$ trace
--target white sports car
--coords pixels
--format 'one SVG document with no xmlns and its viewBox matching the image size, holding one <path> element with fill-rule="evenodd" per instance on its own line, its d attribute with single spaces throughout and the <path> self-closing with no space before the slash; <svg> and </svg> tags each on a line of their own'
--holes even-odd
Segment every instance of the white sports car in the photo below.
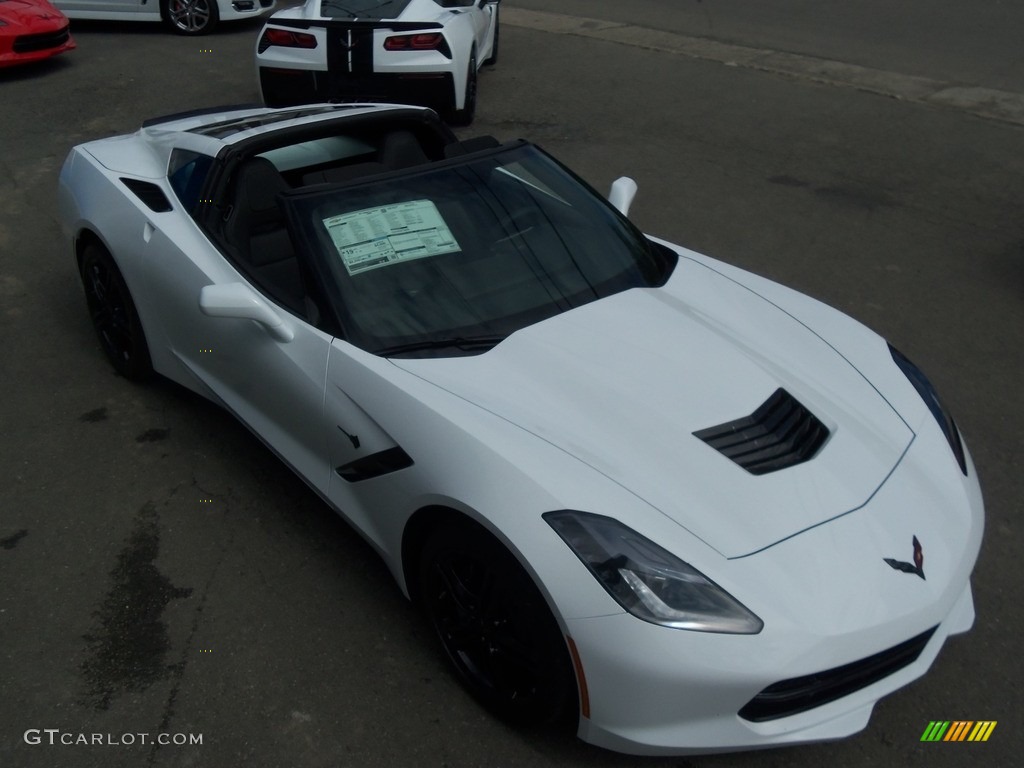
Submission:
<svg viewBox="0 0 1024 768">
<path fill-rule="evenodd" d="M 675 753 L 771 746 L 842 737 L 864 728 L 876 701 L 926 672 L 949 635 L 969 630 L 974 617 L 970 578 L 983 534 L 983 504 L 975 469 L 957 428 L 922 373 L 878 336 L 845 315 L 773 282 L 640 232 L 625 218 L 636 184 L 620 178 L 607 201 L 538 147 L 521 140 L 500 145 L 488 136 L 459 142 L 430 109 L 322 104 L 302 108 L 211 111 L 150 121 L 135 133 L 74 147 L 59 174 L 59 212 L 101 346 L 119 373 L 138 380 L 154 370 L 229 409 L 377 548 L 405 594 L 422 605 L 463 684 L 488 707 L 516 721 L 570 721 L 583 740 L 628 753 Z"/>
<path fill-rule="evenodd" d="M 175 32 L 185 35 L 203 35 L 212 32 L 219 22 L 258 17 L 273 11 L 276 0 L 53 0 L 53 4 L 71 19 L 138 21 L 162 21 Z"/>
<path fill-rule="evenodd" d="M 304 5 L 279 11 L 269 19 L 257 41 L 255 57 L 260 89 L 265 103 L 271 106 L 287 106 L 313 102 L 349 100 L 389 101 L 430 106 L 455 124 L 470 124 L 476 110 L 478 69 L 497 62 L 499 42 L 499 0 L 307 0 Z"/>
</svg>

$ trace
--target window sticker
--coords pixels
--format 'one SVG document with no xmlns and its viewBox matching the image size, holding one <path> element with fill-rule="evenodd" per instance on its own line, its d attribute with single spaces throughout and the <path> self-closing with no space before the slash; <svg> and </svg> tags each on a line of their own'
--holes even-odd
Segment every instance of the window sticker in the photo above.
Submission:
<svg viewBox="0 0 1024 768">
<path fill-rule="evenodd" d="M 460 251 L 459 245 L 433 202 L 429 200 L 417 200 L 397 204 L 360 210 L 323 219 L 324 224 L 350 276 L 377 268 L 425 257 Z"/>
</svg>

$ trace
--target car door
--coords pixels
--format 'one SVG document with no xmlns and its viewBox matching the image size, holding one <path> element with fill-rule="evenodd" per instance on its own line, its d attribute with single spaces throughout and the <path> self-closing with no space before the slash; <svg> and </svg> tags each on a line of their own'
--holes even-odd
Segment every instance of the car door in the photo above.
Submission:
<svg viewBox="0 0 1024 768">
<path fill-rule="evenodd" d="M 481 62 L 490 57 L 492 41 L 491 31 L 494 25 L 496 18 L 498 3 L 491 0 L 479 0 L 472 12 L 475 42 L 478 53 L 478 61 Z"/>
<path fill-rule="evenodd" d="M 328 478 L 323 421 L 324 384 L 331 338 L 299 314 L 274 301 L 222 255 L 192 218 L 184 215 L 157 214 L 149 218 L 141 239 L 151 300 L 148 315 L 159 320 L 158 332 L 171 353 L 168 362 L 172 376 L 221 402 L 318 491 L 326 493 Z M 179 203 L 188 198 L 187 183 L 178 185 L 175 178 L 170 179 Z"/>
<path fill-rule="evenodd" d="M 125 14 L 140 13 L 144 11 L 159 13 L 159 0 L 54 0 L 53 4 L 63 11 L 98 13 Z"/>
<path fill-rule="evenodd" d="M 412 466 L 413 460 L 388 432 L 388 425 L 381 420 L 403 421 L 398 408 L 407 401 L 389 380 L 390 361 L 357 348 L 343 339 L 335 338 L 330 347 L 324 405 L 330 468 L 328 499 L 360 531 L 383 550 L 387 549 L 387 541 L 393 541 L 408 511 L 402 508 L 403 488 L 401 471 Z"/>
</svg>

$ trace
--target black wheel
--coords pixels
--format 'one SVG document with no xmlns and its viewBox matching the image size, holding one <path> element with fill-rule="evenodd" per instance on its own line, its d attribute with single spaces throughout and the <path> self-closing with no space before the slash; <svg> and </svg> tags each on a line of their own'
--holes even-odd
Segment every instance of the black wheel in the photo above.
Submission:
<svg viewBox="0 0 1024 768">
<path fill-rule="evenodd" d="M 470 57 L 464 96 L 464 105 L 462 109 L 454 109 L 451 114 L 449 122 L 459 126 L 469 126 L 473 121 L 475 114 L 477 99 L 477 64 L 475 48 Z"/>
<path fill-rule="evenodd" d="M 152 373 L 152 365 L 143 329 L 126 283 L 111 256 L 102 246 L 94 243 L 85 248 L 81 262 L 81 273 L 89 312 L 103 350 L 118 373 L 131 380 L 143 380 Z"/>
<path fill-rule="evenodd" d="M 442 527 L 429 538 L 421 553 L 419 572 L 420 601 L 463 685 L 488 708 L 505 719 L 520 724 L 544 724 L 567 719 L 577 705 L 575 679 L 562 634 L 537 587 L 509 551 L 483 529 L 468 523 Z"/>
<path fill-rule="evenodd" d="M 496 7 L 494 11 L 495 17 L 495 27 L 493 43 L 491 54 L 487 59 L 483 61 L 483 66 L 492 66 L 496 64 L 498 60 L 499 46 L 500 24 L 499 9 Z"/>
<path fill-rule="evenodd" d="M 216 0 L 163 0 L 163 16 L 168 25 L 178 34 L 193 36 L 204 35 L 213 31 L 219 20 L 219 13 Z"/>
</svg>

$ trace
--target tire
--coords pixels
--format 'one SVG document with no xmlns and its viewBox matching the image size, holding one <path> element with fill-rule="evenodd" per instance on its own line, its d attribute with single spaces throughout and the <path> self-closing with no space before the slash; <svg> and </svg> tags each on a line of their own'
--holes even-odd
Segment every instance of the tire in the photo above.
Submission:
<svg viewBox="0 0 1024 768">
<path fill-rule="evenodd" d="M 498 60 L 500 29 L 500 21 L 499 10 L 496 6 L 494 13 L 495 13 L 495 29 L 491 54 L 487 59 L 483 61 L 483 66 L 492 66 L 496 64 Z"/>
<path fill-rule="evenodd" d="M 467 126 L 471 124 L 475 116 L 477 97 L 477 78 L 478 80 L 476 53 L 475 49 L 471 52 L 466 84 L 463 109 L 453 109 L 449 119 L 450 123 L 457 126 Z"/>
<path fill-rule="evenodd" d="M 188 36 L 197 36 L 209 34 L 217 26 L 219 19 L 219 11 L 216 0 L 162 0 L 162 15 L 165 21 L 175 33 Z"/>
<path fill-rule="evenodd" d="M 563 636 L 538 588 L 510 552 L 487 532 L 472 523 L 446 525 L 433 533 L 422 548 L 419 564 L 419 601 L 465 689 L 500 718 L 521 725 L 536 725 L 567 721 L 576 711 L 577 695 L 575 678 Z"/>
<path fill-rule="evenodd" d="M 101 245 L 94 243 L 86 246 L 81 259 L 81 273 L 88 308 L 92 322 L 104 352 L 117 372 L 129 380 L 141 381 L 149 377 L 153 371 L 150 355 L 141 322 L 127 286 L 112 257 Z"/>
</svg>

